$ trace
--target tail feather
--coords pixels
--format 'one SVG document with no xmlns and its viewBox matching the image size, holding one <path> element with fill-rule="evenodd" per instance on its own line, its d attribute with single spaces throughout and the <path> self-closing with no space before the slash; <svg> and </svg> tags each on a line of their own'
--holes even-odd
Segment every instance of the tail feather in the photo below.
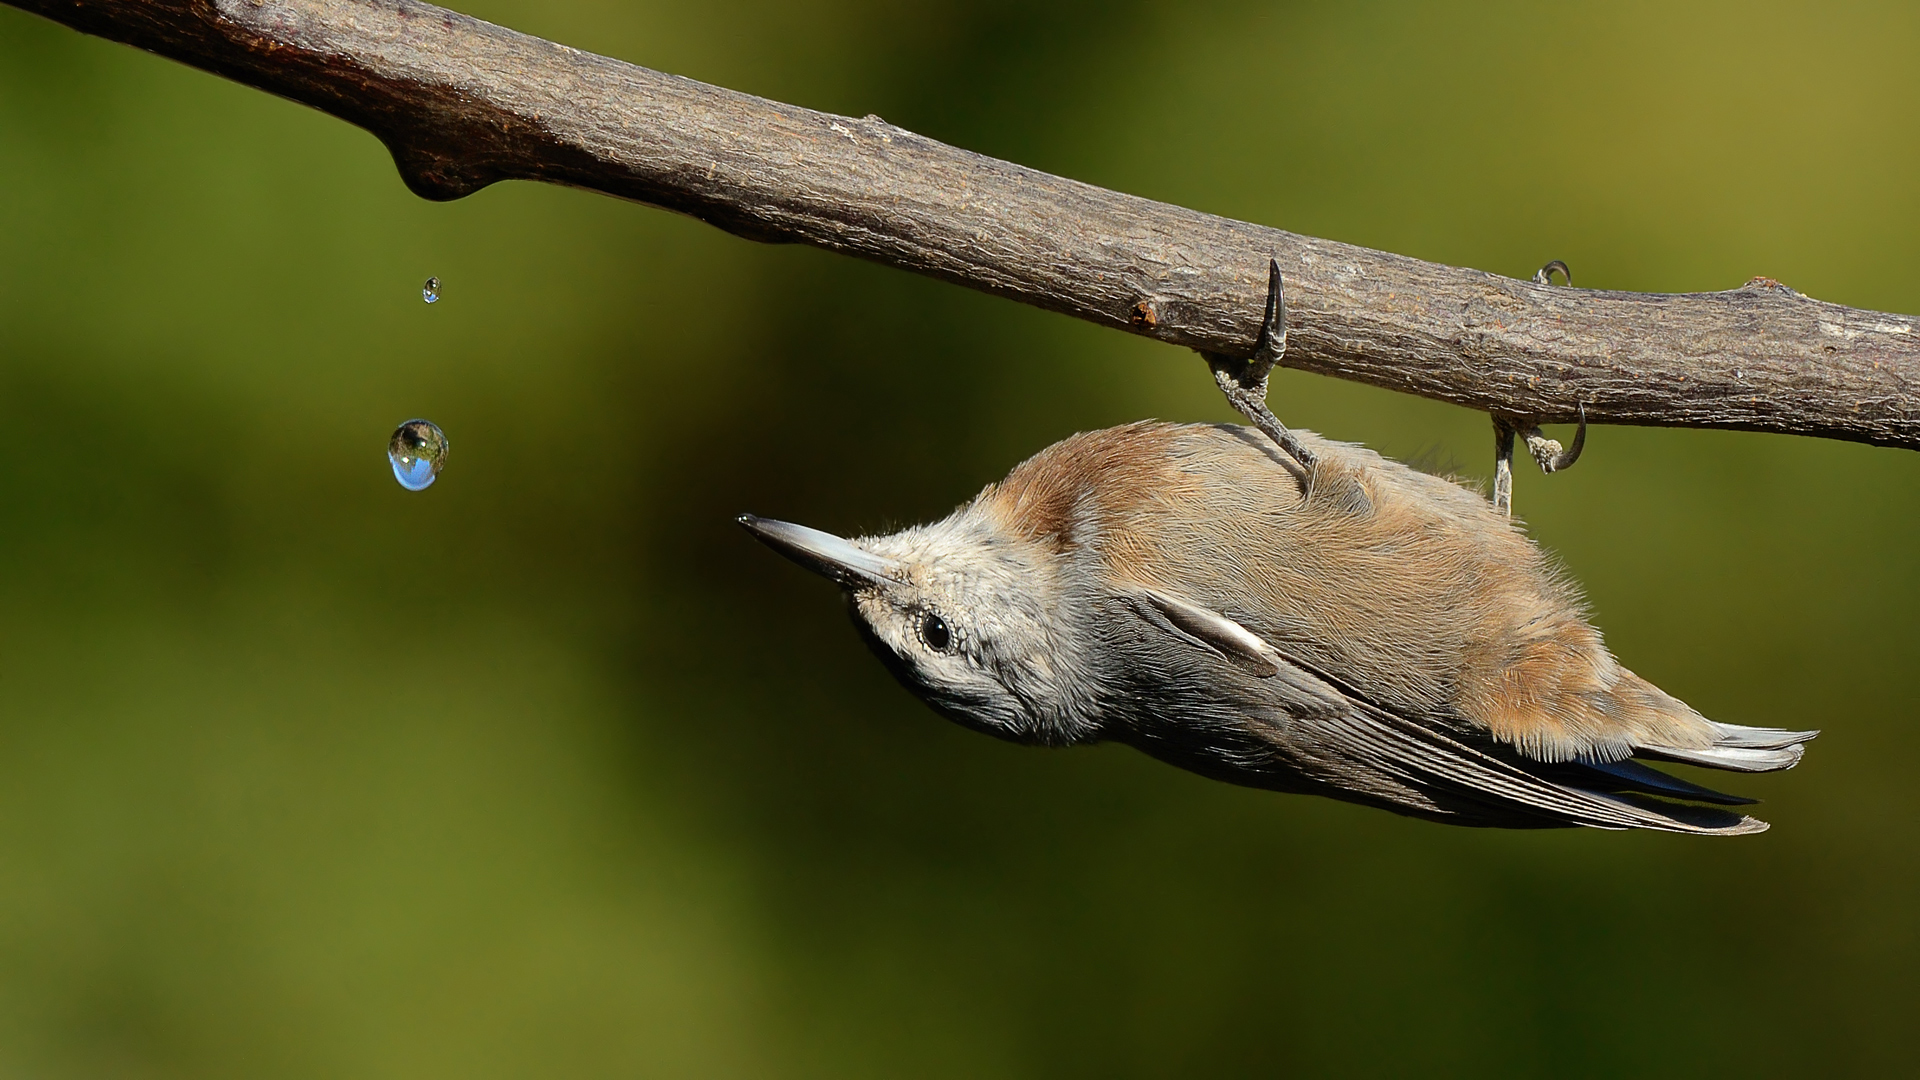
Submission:
<svg viewBox="0 0 1920 1080">
<path fill-rule="evenodd" d="M 1804 746 L 1796 744 L 1778 750 L 1764 750 L 1735 747 L 1714 747 L 1702 749 L 1665 747 L 1644 747 L 1636 749 L 1636 756 L 1640 756 L 1729 771 L 1754 773 L 1787 770 L 1798 764 L 1804 753 Z"/>
<path fill-rule="evenodd" d="M 1737 772 L 1768 772 L 1789 769 L 1798 764 L 1805 752 L 1804 744 L 1818 735 L 1819 730 L 1797 731 L 1706 722 L 1713 735 L 1713 744 L 1704 748 L 1655 745 L 1635 747 L 1635 756 Z"/>
<path fill-rule="evenodd" d="M 1674 777 L 1630 759 L 1616 762 L 1584 761 L 1578 763 L 1580 770 L 1590 775 L 1583 780 L 1572 781 L 1583 786 L 1598 786 L 1608 790 L 1639 793 L 1727 805 L 1750 805 L 1758 800 L 1721 792 Z"/>
<path fill-rule="evenodd" d="M 1709 721 L 1716 735 L 1714 746 L 1769 750 L 1785 749 L 1793 745 L 1808 742 L 1820 734 L 1819 730 L 1796 731 L 1716 723 Z"/>
</svg>

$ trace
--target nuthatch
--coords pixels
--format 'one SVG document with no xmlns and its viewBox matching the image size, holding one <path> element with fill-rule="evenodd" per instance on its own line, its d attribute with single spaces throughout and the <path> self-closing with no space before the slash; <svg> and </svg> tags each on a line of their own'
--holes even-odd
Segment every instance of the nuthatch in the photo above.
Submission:
<svg viewBox="0 0 1920 1080">
<path fill-rule="evenodd" d="M 1576 590 L 1544 553 L 1476 492 L 1351 446 L 1292 431 L 1315 463 L 1303 477 L 1261 436 L 1246 427 L 1139 423 L 1074 436 L 1041 452 L 941 522 L 856 540 L 746 515 L 740 522 L 773 549 L 841 584 L 865 641 L 906 687 L 959 724 L 1012 741 L 1053 747 L 1112 739 L 1208 777 L 1261 788 L 1316 793 L 1444 822 L 1476 826 L 1642 828 L 1715 835 L 1760 832 L 1763 821 L 1694 803 L 1748 803 L 1648 768 L 1643 758 L 1743 772 L 1789 769 L 1816 733 L 1735 726 L 1712 722 L 1618 664 L 1586 618 Z"/>
<path fill-rule="evenodd" d="M 865 641 L 905 686 L 961 725 L 1016 742 L 1057 746 L 1114 739 L 1204 776 L 1271 790 L 1315 793 L 1447 823 L 1477 826 L 1639 828 L 1726 836 L 1764 831 L 1765 822 L 1698 803 L 1749 803 L 1649 768 L 1645 759 L 1749 773 L 1791 769 L 1816 733 L 1716 724 L 1618 664 L 1588 621 L 1576 589 L 1507 517 L 1509 485 L 1496 484 L 1495 505 L 1463 486 L 1281 424 L 1266 407 L 1267 377 L 1286 347 L 1280 267 L 1271 263 L 1264 325 L 1250 359 L 1204 354 L 1228 400 L 1258 428 L 1142 423 L 1077 435 L 1040 452 L 942 522 L 852 541 L 798 525 L 745 516 L 739 521 L 770 547 L 841 584 Z M 1542 469 L 1566 468 L 1584 441 L 1584 417 L 1571 452 L 1552 444 Z M 1517 424 L 1495 420 L 1504 467 Z M 1550 442 L 1532 429 L 1528 446 L 1540 458 Z"/>
</svg>

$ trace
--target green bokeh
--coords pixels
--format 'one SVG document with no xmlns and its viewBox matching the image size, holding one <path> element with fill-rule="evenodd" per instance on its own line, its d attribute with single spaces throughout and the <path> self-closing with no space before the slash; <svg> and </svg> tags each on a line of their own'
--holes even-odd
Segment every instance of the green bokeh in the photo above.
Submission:
<svg viewBox="0 0 1920 1080">
<path fill-rule="evenodd" d="M 1720 720 L 1827 729 L 1799 771 L 1741 782 L 1776 828 L 1754 840 L 1451 830 L 1354 807 L 1213 785 L 1116 747 L 1051 753 L 1000 745 L 935 719 L 863 652 L 829 588 L 767 554 L 730 523 L 742 509 L 850 531 L 938 515 L 1021 458 L 1071 431 L 1143 417 L 1228 418 L 1192 355 L 817 250 L 751 245 L 680 217 L 571 190 L 509 183 L 443 206 L 409 196 L 373 138 L 305 108 L 0 8 L 0 1075 L 59 1077 L 1530 1075 L 1886 1075 L 1908 1069 L 1920 991 L 1920 810 L 1912 662 L 1920 635 L 1920 455 L 1759 435 L 1597 428 L 1578 470 L 1518 477 L 1518 507 L 1585 584 L 1624 661 Z M 911 129 L 1077 178 L 1258 222 L 1517 276 L 1562 257 L 1585 286 L 1644 290 L 1726 289 L 1760 273 L 1841 304 L 1920 312 L 1920 10 L 1909 4 L 1258 5 L 486 0 L 472 13 L 652 67 Z M 1484 475 L 1490 444 L 1484 417 L 1362 387 L 1286 373 L 1275 394 L 1288 421 Z M 395 486 L 382 457 L 393 424 L 420 414 L 451 437 L 448 471 L 421 496 Z"/>
</svg>

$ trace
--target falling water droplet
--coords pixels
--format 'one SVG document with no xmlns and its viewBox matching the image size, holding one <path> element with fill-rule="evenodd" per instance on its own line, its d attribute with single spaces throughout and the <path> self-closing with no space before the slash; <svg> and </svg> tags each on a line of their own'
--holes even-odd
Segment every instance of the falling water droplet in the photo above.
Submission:
<svg viewBox="0 0 1920 1080">
<path fill-rule="evenodd" d="M 429 277 L 423 285 L 422 294 L 423 300 L 428 304 L 436 303 L 440 298 L 440 280 L 436 277 Z"/>
<path fill-rule="evenodd" d="M 425 419 L 414 419 L 401 424 L 393 433 L 389 446 L 389 457 L 395 478 L 399 484 L 410 491 L 420 491 L 432 485 L 444 465 L 449 446 L 448 440 L 437 426 Z"/>
</svg>

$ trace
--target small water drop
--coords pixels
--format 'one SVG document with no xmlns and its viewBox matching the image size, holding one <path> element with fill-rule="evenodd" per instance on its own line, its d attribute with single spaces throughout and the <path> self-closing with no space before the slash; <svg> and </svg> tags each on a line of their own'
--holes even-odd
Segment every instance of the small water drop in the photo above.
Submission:
<svg viewBox="0 0 1920 1080">
<path fill-rule="evenodd" d="M 423 300 L 428 304 L 436 303 L 440 298 L 440 280 L 436 277 L 429 277 L 423 285 L 422 294 Z"/>
<path fill-rule="evenodd" d="M 389 458 L 396 481 L 409 491 L 420 491 L 432 485 L 445 462 L 449 444 L 443 432 L 431 422 L 423 419 L 414 419 L 401 424 L 393 433 L 389 446 Z"/>
</svg>

